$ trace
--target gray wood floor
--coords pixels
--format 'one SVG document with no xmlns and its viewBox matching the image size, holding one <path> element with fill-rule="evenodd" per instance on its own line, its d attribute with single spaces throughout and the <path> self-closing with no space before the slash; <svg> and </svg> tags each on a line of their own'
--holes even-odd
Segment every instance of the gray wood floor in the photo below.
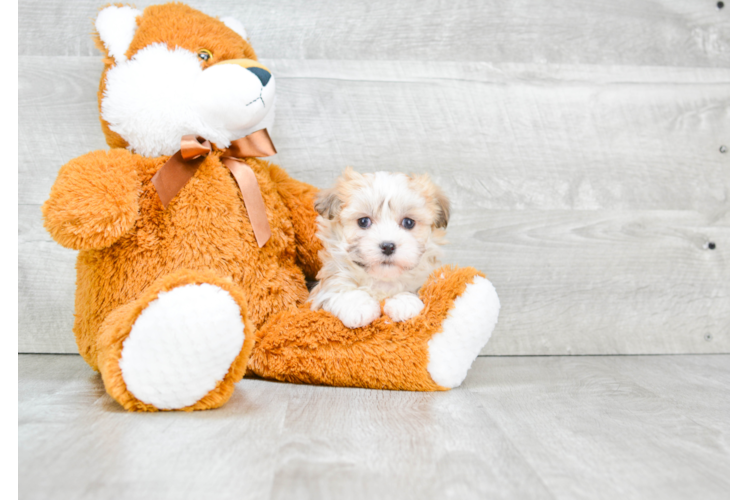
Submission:
<svg viewBox="0 0 748 500">
<path fill-rule="evenodd" d="M 479 357 L 461 388 L 445 393 L 408 393 L 291 385 L 248 379 L 241 381 L 230 403 L 218 410 L 198 413 L 128 414 L 106 395 L 100 380 L 77 355 L 19 355 L 19 499 L 205 498 L 313 499 L 422 498 L 602 499 L 729 498 L 729 355 L 558 357 Z"/>
</svg>

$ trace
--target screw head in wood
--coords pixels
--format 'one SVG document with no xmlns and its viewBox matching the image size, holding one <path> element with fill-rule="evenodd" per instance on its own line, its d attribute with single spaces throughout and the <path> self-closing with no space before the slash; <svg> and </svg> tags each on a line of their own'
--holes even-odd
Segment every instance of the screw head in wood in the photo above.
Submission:
<svg viewBox="0 0 748 500">
<path fill-rule="evenodd" d="M 726 153 L 728 150 L 727 146 L 722 145 L 719 149 L 720 153 Z"/>
<path fill-rule="evenodd" d="M 705 341 L 711 341 L 712 339 L 712 335 L 709 333 L 708 333 L 704 335 L 704 336 Z"/>
</svg>

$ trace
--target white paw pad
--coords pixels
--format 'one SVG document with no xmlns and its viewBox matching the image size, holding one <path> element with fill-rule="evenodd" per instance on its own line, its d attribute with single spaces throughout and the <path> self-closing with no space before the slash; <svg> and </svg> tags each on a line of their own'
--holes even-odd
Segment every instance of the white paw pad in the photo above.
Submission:
<svg viewBox="0 0 748 500">
<path fill-rule="evenodd" d="M 400 322 L 408 320 L 418 315 L 424 307 L 424 304 L 416 294 L 404 292 L 396 295 L 386 300 L 384 307 L 384 313 L 396 322 Z"/>
<path fill-rule="evenodd" d="M 227 291 L 217 286 L 208 284 L 190 284 L 161 293 L 142 312 L 132 327 L 129 337 L 124 341 L 120 364 L 123 378 L 128 390 L 137 398 L 160 409 L 178 409 L 192 405 L 209 393 L 225 376 L 245 342 L 244 325 L 239 307 Z"/>
<path fill-rule="evenodd" d="M 472 363 L 489 339 L 498 319 L 500 302 L 494 286 L 485 278 L 476 276 L 472 284 L 468 285 L 462 295 L 455 299 L 454 306 L 443 323 L 441 332 L 434 335 L 429 341 L 429 363 L 427 369 L 433 381 L 444 387 L 451 388 L 457 387 L 463 382 Z"/>
</svg>

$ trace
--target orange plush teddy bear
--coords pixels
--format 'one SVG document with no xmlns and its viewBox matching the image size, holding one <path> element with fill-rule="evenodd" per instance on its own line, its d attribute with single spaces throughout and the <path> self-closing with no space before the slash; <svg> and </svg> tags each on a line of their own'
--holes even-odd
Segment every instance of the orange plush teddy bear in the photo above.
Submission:
<svg viewBox="0 0 748 500">
<path fill-rule="evenodd" d="M 308 296 L 305 278 L 313 279 L 319 270 L 320 242 L 315 235 L 314 187 L 295 180 L 277 166 L 257 158 L 275 153 L 268 132 L 274 117 L 275 79 L 268 68 L 259 63 L 241 24 L 233 18 L 213 18 L 178 2 L 138 9 L 126 6 L 106 6 L 97 15 L 95 41 L 105 55 L 99 94 L 101 124 L 111 150 L 90 152 L 63 166 L 42 210 L 46 228 L 58 243 L 78 251 L 74 330 L 81 355 L 102 377 L 108 393 L 129 411 L 192 410 L 220 407 L 231 396 L 234 384 L 247 374 L 289 382 L 403 390 L 444 390 L 459 385 L 495 326 L 500 305 L 493 286 L 475 269 L 445 267 L 435 272 L 419 292 L 425 306 L 419 316 L 399 324 L 383 316 L 366 327 L 350 330 L 331 314 L 304 306 Z"/>
</svg>

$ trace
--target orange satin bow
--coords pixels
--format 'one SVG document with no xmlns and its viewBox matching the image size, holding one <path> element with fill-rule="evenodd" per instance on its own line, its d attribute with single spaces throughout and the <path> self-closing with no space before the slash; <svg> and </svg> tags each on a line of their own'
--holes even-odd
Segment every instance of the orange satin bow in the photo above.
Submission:
<svg viewBox="0 0 748 500">
<path fill-rule="evenodd" d="M 222 152 L 220 158 L 222 162 L 231 172 L 238 184 L 243 197 L 245 206 L 259 247 L 263 246 L 270 239 L 271 231 L 265 206 L 256 176 L 250 166 L 240 160 L 240 158 L 272 156 L 276 151 L 267 131 L 263 129 L 232 142 L 229 148 Z M 195 174 L 200 166 L 212 149 L 210 142 L 195 135 L 184 135 L 181 140 L 181 147 L 159 170 L 151 180 L 164 207 L 168 206 L 170 202 Z"/>
</svg>

